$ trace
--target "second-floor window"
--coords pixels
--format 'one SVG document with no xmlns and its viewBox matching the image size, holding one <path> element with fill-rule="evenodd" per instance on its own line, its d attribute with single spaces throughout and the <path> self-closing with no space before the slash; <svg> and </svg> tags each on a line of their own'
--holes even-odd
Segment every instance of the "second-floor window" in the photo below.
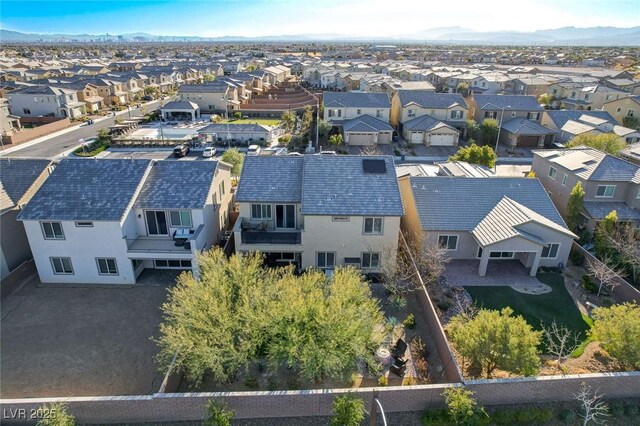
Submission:
<svg viewBox="0 0 640 426">
<path fill-rule="evenodd" d="M 459 119 L 463 118 L 463 111 L 451 111 L 451 119 Z"/>
<path fill-rule="evenodd" d="M 550 178 L 555 179 L 557 174 L 557 169 L 551 166 L 549 170 L 548 175 Z"/>
<path fill-rule="evenodd" d="M 189 210 L 171 210 L 170 215 L 171 227 L 192 227 L 191 213 Z"/>
<path fill-rule="evenodd" d="M 383 110 L 376 110 L 376 117 L 378 118 L 382 118 L 383 114 Z"/>
<path fill-rule="evenodd" d="M 616 186 L 614 185 L 598 185 L 596 193 L 596 197 L 610 198 L 613 197 L 615 190 Z"/>
<path fill-rule="evenodd" d="M 251 204 L 251 219 L 272 219 L 272 206 L 269 204 Z"/>
<path fill-rule="evenodd" d="M 564 175 L 563 173 L 562 184 L 564 186 L 566 186 L 566 182 L 567 182 L 568 175 L 565 173 Z"/>
<path fill-rule="evenodd" d="M 61 223 L 59 222 L 41 222 L 41 226 L 43 231 L 44 238 L 50 240 L 62 240 L 65 238 Z"/>
<path fill-rule="evenodd" d="M 539 120 L 540 118 L 540 113 L 538 112 L 531 112 L 527 114 L 527 118 L 530 120 Z"/>
<path fill-rule="evenodd" d="M 376 218 L 370 217 L 364 219 L 364 234 L 372 234 L 379 235 L 383 233 L 383 218 Z"/>
<path fill-rule="evenodd" d="M 489 118 L 494 119 L 496 119 L 498 114 L 496 111 L 485 111 L 484 116 L 485 119 Z"/>
<path fill-rule="evenodd" d="M 632 109 L 629 109 L 627 112 L 627 117 L 632 117 L 634 116 L 634 112 L 636 112 Z"/>
<path fill-rule="evenodd" d="M 415 117 L 416 113 L 416 111 L 412 109 L 409 109 L 408 112 L 408 117 Z"/>
</svg>

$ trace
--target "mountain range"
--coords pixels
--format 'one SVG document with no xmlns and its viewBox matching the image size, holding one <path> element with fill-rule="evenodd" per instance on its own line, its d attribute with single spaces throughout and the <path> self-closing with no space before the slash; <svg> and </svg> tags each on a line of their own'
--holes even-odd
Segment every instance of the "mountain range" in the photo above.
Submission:
<svg viewBox="0 0 640 426">
<path fill-rule="evenodd" d="M 0 29 L 0 42 L 45 42 L 76 41 L 81 42 L 111 40 L 118 40 L 118 36 L 127 41 L 131 41 L 135 38 L 158 42 L 179 41 L 240 42 L 311 41 L 405 42 L 423 42 L 433 44 L 488 45 L 552 45 L 575 46 L 640 46 L 640 26 L 627 28 L 609 27 L 566 27 L 529 32 L 507 31 L 484 32 L 476 31 L 466 28 L 454 26 L 427 29 L 413 33 L 401 34 L 392 37 L 358 36 L 332 33 L 258 36 L 230 36 L 212 37 L 154 35 L 146 33 L 111 34 L 49 34 L 29 33 Z"/>
</svg>

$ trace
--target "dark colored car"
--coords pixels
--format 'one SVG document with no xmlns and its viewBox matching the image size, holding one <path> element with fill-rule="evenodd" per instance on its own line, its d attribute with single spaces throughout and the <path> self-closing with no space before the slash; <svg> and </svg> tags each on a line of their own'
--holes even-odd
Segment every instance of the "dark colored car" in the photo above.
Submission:
<svg viewBox="0 0 640 426">
<path fill-rule="evenodd" d="M 174 156 L 179 158 L 185 156 L 189 153 L 190 149 L 188 145 L 182 145 L 182 144 L 176 146 L 173 151 Z"/>
<path fill-rule="evenodd" d="M 149 95 L 142 97 L 142 100 L 145 101 L 152 101 L 154 98 L 151 96 L 147 96 Z"/>
</svg>

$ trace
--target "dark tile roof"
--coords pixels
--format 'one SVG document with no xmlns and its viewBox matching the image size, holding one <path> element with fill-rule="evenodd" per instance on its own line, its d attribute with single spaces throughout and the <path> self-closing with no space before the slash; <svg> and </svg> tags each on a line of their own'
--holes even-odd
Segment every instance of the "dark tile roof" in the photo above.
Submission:
<svg viewBox="0 0 640 426">
<path fill-rule="evenodd" d="M 637 210 L 629 206 L 623 202 L 591 201 L 584 201 L 584 207 L 587 212 L 593 219 L 600 220 L 605 218 L 611 211 L 615 210 L 619 220 L 624 221 L 640 221 L 640 211 Z"/>
<path fill-rule="evenodd" d="M 103 221 L 118 221 L 122 219 L 145 174 L 150 160 L 100 159 L 64 159 L 57 166 L 53 172 L 29 202 L 19 216 L 18 220 L 80 220 Z"/>
<path fill-rule="evenodd" d="M 16 206 L 17 204 L 51 162 L 49 159 L 22 159 L 0 158 L 0 211 Z"/>
<path fill-rule="evenodd" d="M 615 125 L 615 120 L 608 112 L 604 111 L 596 111 L 574 110 L 546 110 L 545 113 L 556 125 L 558 128 L 562 128 L 566 123 L 567 121 L 572 120 L 577 121 L 581 116 L 586 115 L 606 120 Z"/>
<path fill-rule="evenodd" d="M 218 163 L 217 161 L 176 161 L 166 160 L 153 163 L 149 174 L 134 204 L 136 208 L 148 209 L 152 208 L 167 209 L 200 209 L 204 207 L 214 178 Z"/>
<path fill-rule="evenodd" d="M 506 111 L 544 111 L 544 108 L 540 105 L 535 97 L 527 95 L 474 95 L 473 97 L 479 109 L 484 110 L 499 110 L 504 107 Z"/>
<path fill-rule="evenodd" d="M 403 107 L 410 103 L 414 103 L 426 109 L 446 109 L 457 104 L 467 109 L 467 105 L 462 95 L 458 93 L 437 93 L 430 91 L 406 90 L 398 92 L 400 102 Z"/>
<path fill-rule="evenodd" d="M 422 228 L 428 230 L 472 231 L 501 200 L 506 196 L 559 225 L 567 227 L 538 179 L 526 178 L 492 178 L 452 177 L 411 177 L 410 182 Z"/>
<path fill-rule="evenodd" d="M 285 202 L 300 203 L 302 198 L 302 171 L 304 158 L 293 156 L 246 156 L 236 195 L 237 202 Z"/>
<path fill-rule="evenodd" d="M 388 93 L 345 92 L 323 92 L 323 102 L 325 106 L 339 106 L 361 108 L 382 108 L 380 109 L 390 108 L 390 101 Z"/>
<path fill-rule="evenodd" d="M 343 129 L 346 132 L 370 132 L 393 131 L 393 127 L 389 123 L 376 118 L 370 115 L 363 115 L 352 119 L 346 120 L 342 123 Z"/>
</svg>

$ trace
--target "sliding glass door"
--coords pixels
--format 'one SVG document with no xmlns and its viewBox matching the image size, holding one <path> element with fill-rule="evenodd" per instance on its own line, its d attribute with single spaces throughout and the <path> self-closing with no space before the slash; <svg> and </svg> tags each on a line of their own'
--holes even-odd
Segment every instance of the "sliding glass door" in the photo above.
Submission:
<svg viewBox="0 0 640 426">
<path fill-rule="evenodd" d="M 168 231 L 167 220 L 165 211 L 161 210 L 149 210 L 145 212 L 146 218 L 148 235 L 167 235 Z"/>
<path fill-rule="evenodd" d="M 295 205 L 287 204 L 276 204 L 276 228 L 285 229 L 296 229 L 295 218 Z"/>
</svg>

